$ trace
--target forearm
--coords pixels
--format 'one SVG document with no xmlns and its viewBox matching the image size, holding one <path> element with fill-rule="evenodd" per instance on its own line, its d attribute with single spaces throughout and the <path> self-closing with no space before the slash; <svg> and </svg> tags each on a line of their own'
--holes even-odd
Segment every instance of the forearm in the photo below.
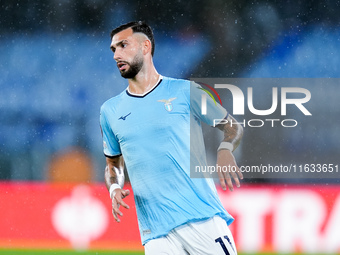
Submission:
<svg viewBox="0 0 340 255">
<path fill-rule="evenodd" d="M 229 115 L 227 119 L 227 123 L 224 124 L 220 124 L 215 127 L 217 127 L 224 132 L 224 137 L 223 142 L 228 142 L 232 144 L 234 150 L 237 148 L 241 141 L 243 134 L 243 127 L 239 124 L 237 122 L 233 117 Z"/>
<path fill-rule="evenodd" d="M 242 173 L 237 165 L 234 157 L 232 151 L 236 149 L 240 143 L 241 139 L 243 135 L 243 129 L 241 125 L 237 124 L 237 121 L 233 117 L 229 115 L 226 122 L 225 120 L 220 124 L 215 127 L 217 127 L 224 132 L 224 138 L 218 150 L 217 157 L 217 166 L 226 166 L 231 167 L 232 171 L 218 171 L 217 173 L 223 190 L 227 190 L 227 186 L 231 192 L 234 190 L 232 181 L 232 177 L 237 187 L 240 187 L 240 179 L 244 179 Z"/>
<path fill-rule="evenodd" d="M 106 158 L 105 178 L 105 183 L 108 190 L 109 190 L 111 185 L 114 184 L 119 184 L 122 188 L 124 184 L 124 161 L 121 155 L 120 157 L 110 158 Z"/>
<path fill-rule="evenodd" d="M 112 201 L 112 211 L 114 219 L 118 222 L 120 222 L 119 216 L 123 216 L 122 212 L 119 209 L 120 205 L 127 209 L 130 207 L 122 200 L 131 193 L 129 192 L 131 191 L 122 189 L 124 182 L 124 161 L 122 156 L 119 157 L 106 158 L 106 162 L 107 164 L 105 170 L 105 180 L 106 186 L 110 194 L 110 197 Z"/>
</svg>

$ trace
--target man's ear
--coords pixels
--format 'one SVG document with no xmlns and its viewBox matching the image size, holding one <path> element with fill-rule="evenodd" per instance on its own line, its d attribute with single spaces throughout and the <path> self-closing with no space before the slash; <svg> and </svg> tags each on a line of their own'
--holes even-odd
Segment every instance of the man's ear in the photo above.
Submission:
<svg viewBox="0 0 340 255">
<path fill-rule="evenodd" d="M 151 55 L 151 52 L 152 48 L 151 41 L 147 39 L 147 41 L 146 39 L 143 43 L 143 54 L 145 55 L 150 52 Z"/>
</svg>

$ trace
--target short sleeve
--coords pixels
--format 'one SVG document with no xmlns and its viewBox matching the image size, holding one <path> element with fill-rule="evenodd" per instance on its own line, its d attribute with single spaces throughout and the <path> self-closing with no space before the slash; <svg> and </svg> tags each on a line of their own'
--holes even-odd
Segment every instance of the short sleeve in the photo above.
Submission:
<svg viewBox="0 0 340 255">
<path fill-rule="evenodd" d="M 118 156 L 122 154 L 120 148 L 119 142 L 118 142 L 117 138 L 113 132 L 107 119 L 105 112 L 102 106 L 100 113 L 100 125 L 102 134 L 103 142 L 103 149 L 105 156 L 110 157 Z"/>
<path fill-rule="evenodd" d="M 225 118 L 226 118 L 228 114 L 227 110 L 223 107 L 213 98 L 214 96 L 212 93 L 208 94 L 205 89 L 200 86 L 200 85 L 196 83 L 191 81 L 190 84 L 190 105 L 191 113 L 197 118 L 209 125 L 214 126 L 219 123 Z"/>
</svg>

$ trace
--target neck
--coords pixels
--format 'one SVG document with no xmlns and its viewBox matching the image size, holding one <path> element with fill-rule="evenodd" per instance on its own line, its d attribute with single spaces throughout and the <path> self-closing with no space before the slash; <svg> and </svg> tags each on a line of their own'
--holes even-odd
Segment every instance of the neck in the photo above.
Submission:
<svg viewBox="0 0 340 255">
<path fill-rule="evenodd" d="M 150 68 L 142 68 L 138 74 L 133 78 L 128 80 L 129 82 L 129 91 L 134 94 L 144 94 L 155 86 L 160 76 L 157 71 L 153 65 L 150 65 Z"/>
</svg>

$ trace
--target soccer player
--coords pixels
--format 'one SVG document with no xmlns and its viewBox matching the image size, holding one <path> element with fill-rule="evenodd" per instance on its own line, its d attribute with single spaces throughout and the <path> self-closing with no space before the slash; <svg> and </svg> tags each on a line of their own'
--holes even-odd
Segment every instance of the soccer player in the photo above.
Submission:
<svg viewBox="0 0 340 255">
<path fill-rule="evenodd" d="M 118 223 L 123 215 L 119 207 L 130 209 L 123 199 L 131 193 L 123 188 L 123 170 L 126 165 L 134 195 L 141 238 L 147 255 L 172 254 L 176 255 L 187 254 L 213 254 L 238 254 L 228 225 L 234 220 L 223 207 L 217 195 L 216 188 L 212 178 L 190 178 L 190 165 L 195 163 L 206 166 L 205 152 L 201 126 L 201 120 L 213 126 L 213 120 L 226 118 L 225 124 L 216 125 L 224 132 L 224 139 L 217 152 L 217 165 L 222 166 L 232 166 L 237 171 L 218 173 L 220 183 L 223 189 L 233 190 L 232 178 L 238 188 L 240 184 L 239 179 L 243 178 L 232 153 L 239 143 L 242 136 L 242 126 L 229 124 L 233 119 L 224 108 L 207 96 L 207 108 L 212 114 L 202 114 L 200 106 L 202 91 L 197 84 L 190 81 L 165 77 L 158 74 L 153 63 L 155 44 L 151 28 L 143 22 L 130 22 L 111 31 L 111 49 L 122 77 L 128 79 L 128 88 L 117 96 L 110 99 L 102 105 L 100 121 L 103 137 L 104 153 L 106 157 L 105 181 L 112 200 L 112 210 L 114 218 Z"/>
</svg>

